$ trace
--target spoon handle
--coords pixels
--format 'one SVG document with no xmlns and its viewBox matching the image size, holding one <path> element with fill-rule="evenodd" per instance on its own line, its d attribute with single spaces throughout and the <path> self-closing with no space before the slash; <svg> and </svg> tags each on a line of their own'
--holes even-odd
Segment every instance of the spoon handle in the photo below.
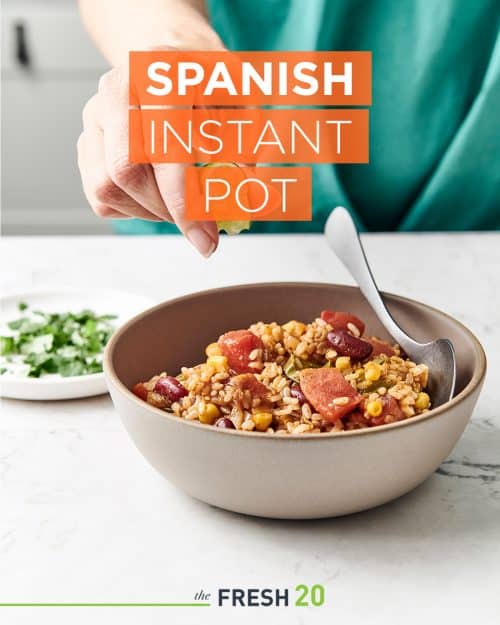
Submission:
<svg viewBox="0 0 500 625">
<path fill-rule="evenodd" d="M 339 206 L 332 211 L 326 223 L 325 232 L 329 245 L 348 270 L 379 319 L 393 339 L 408 353 L 412 352 L 422 346 L 408 336 L 396 323 L 387 309 L 378 289 L 368 263 L 357 229 L 351 216 L 345 208 Z"/>
</svg>

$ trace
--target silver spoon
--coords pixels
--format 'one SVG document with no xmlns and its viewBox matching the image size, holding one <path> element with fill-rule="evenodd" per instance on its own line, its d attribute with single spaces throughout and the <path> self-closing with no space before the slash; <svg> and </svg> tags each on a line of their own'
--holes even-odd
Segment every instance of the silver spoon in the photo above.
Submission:
<svg viewBox="0 0 500 625">
<path fill-rule="evenodd" d="M 453 397 L 456 375 L 456 360 L 453 345 L 448 339 L 441 338 L 428 343 L 419 343 L 405 333 L 397 324 L 387 309 L 376 284 L 369 266 L 355 225 L 348 211 L 342 207 L 337 207 L 332 212 L 327 221 L 325 229 L 325 235 L 330 246 L 349 271 L 381 322 L 392 337 L 415 362 L 426 364 L 429 368 L 429 390 L 434 408 L 448 401 Z"/>
</svg>

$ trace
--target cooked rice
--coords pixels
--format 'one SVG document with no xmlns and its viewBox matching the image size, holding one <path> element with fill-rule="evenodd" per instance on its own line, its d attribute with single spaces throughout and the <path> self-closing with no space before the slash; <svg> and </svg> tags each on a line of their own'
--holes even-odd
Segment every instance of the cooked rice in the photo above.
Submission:
<svg viewBox="0 0 500 625">
<path fill-rule="evenodd" d="M 172 404 L 163 396 L 154 391 L 156 381 L 166 373 L 155 376 L 145 383 L 148 403 L 173 413 L 176 417 L 196 421 L 209 403 L 218 407 L 221 416 L 230 418 L 236 429 L 249 432 L 255 430 L 256 424 L 253 417 L 264 404 L 263 411 L 272 413 L 272 424 L 264 431 L 275 434 L 304 434 L 358 429 L 395 421 L 395 415 L 387 414 L 380 423 L 371 418 L 365 410 L 356 410 L 333 423 L 322 417 L 308 402 L 301 404 L 291 391 L 294 382 L 284 372 L 285 363 L 292 357 L 297 370 L 313 366 L 334 366 L 338 356 L 326 336 L 333 328 L 320 317 L 310 323 L 290 322 L 284 325 L 260 322 L 251 325 L 249 330 L 263 341 L 264 349 L 255 349 L 249 353 L 250 368 L 255 368 L 255 373 L 250 373 L 265 386 L 268 392 L 264 400 L 260 397 L 253 397 L 249 389 L 242 389 L 235 383 L 236 375 L 228 370 L 218 371 L 207 362 L 191 367 L 182 367 L 178 378 L 189 393 Z M 395 356 L 380 354 L 368 362 L 354 362 L 341 371 L 345 378 L 363 397 L 365 407 L 366 402 L 389 396 L 396 400 L 405 418 L 409 418 L 426 411 L 417 409 L 415 403 L 418 395 L 426 387 L 428 379 L 428 367 L 403 358 L 399 346 L 393 345 Z M 365 379 L 365 370 L 371 362 L 380 366 L 380 379 L 374 382 Z M 337 397 L 332 403 L 339 406 L 344 405 L 350 400 L 346 397 Z M 352 323 L 348 328 L 355 337 L 360 335 L 359 329 Z M 179 372 L 169 372 L 174 376 Z"/>
</svg>

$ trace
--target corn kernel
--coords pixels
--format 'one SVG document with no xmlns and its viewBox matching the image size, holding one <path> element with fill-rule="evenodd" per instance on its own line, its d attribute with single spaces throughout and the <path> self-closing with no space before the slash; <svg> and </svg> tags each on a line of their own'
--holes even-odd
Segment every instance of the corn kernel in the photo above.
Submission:
<svg viewBox="0 0 500 625">
<path fill-rule="evenodd" d="M 373 417 L 377 417 L 381 415 L 383 408 L 382 402 L 378 399 L 370 401 L 366 404 L 366 411 L 369 416 Z"/>
<path fill-rule="evenodd" d="M 215 369 L 211 366 L 205 363 L 200 368 L 200 379 L 204 382 L 208 382 L 212 376 L 216 373 Z"/>
<path fill-rule="evenodd" d="M 219 408 L 215 404 L 211 403 L 206 403 L 200 408 L 198 416 L 200 422 L 204 424 L 212 425 L 221 414 Z"/>
<path fill-rule="evenodd" d="M 291 335 L 289 335 L 284 339 L 284 344 L 287 349 L 291 351 L 294 351 L 297 347 L 299 343 L 299 340 L 295 337 Z"/>
<path fill-rule="evenodd" d="M 268 412 L 260 412 L 252 415 L 252 419 L 255 424 L 255 429 L 262 432 L 266 431 L 272 422 L 272 414 Z"/>
<path fill-rule="evenodd" d="M 306 325 L 304 323 L 293 320 L 283 325 L 283 329 L 288 333 L 296 337 L 300 337 L 304 333 L 306 329 Z"/>
<path fill-rule="evenodd" d="M 220 347 L 218 343 L 215 342 L 208 345 L 205 350 L 207 357 L 216 356 L 220 356 L 222 353 Z"/>
<path fill-rule="evenodd" d="M 428 394 L 424 392 L 420 392 L 417 396 L 415 403 L 415 407 L 419 410 L 424 410 L 428 408 L 430 404 L 430 398 Z"/>
<path fill-rule="evenodd" d="M 211 367 L 218 373 L 222 372 L 227 370 L 228 364 L 228 359 L 224 356 L 219 355 L 210 356 L 207 360 L 207 365 Z"/>
<path fill-rule="evenodd" d="M 365 370 L 365 380 L 373 382 L 379 380 L 381 376 L 382 370 L 381 366 L 375 362 L 371 362 L 366 365 Z"/>
<path fill-rule="evenodd" d="M 335 363 L 335 367 L 338 369 L 342 370 L 350 368 L 351 364 L 350 357 L 348 356 L 340 356 L 342 357 L 338 357 Z"/>
</svg>

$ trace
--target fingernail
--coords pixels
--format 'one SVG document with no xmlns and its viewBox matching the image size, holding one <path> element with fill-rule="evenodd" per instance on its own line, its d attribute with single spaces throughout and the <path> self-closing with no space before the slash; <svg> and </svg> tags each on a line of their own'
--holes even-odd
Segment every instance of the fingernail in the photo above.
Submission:
<svg viewBox="0 0 500 625">
<path fill-rule="evenodd" d="M 186 231 L 186 236 L 191 243 L 203 256 L 208 258 L 214 251 L 216 247 L 216 243 L 206 231 L 201 228 L 197 227 L 193 227 L 187 233 Z"/>
</svg>

